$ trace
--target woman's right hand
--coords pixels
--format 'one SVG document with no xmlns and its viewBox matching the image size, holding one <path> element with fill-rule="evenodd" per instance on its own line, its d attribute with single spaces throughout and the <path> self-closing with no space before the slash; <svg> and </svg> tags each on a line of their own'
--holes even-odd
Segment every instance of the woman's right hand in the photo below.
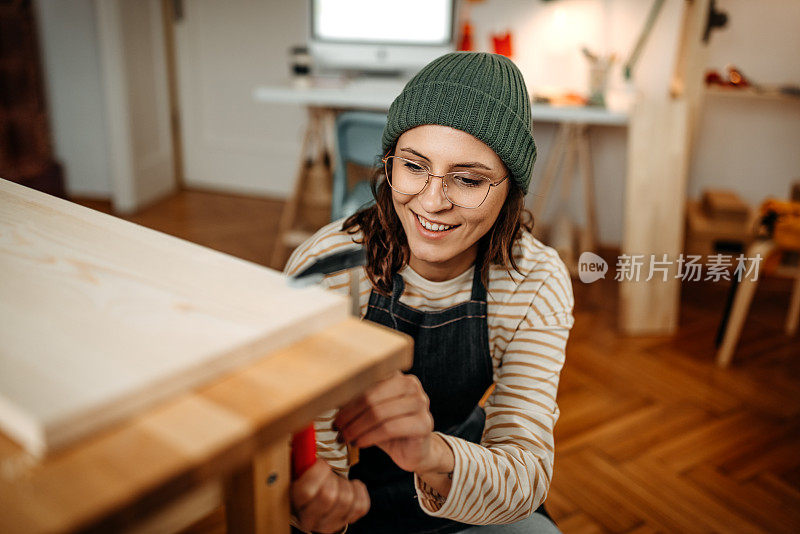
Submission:
<svg viewBox="0 0 800 534">
<path fill-rule="evenodd" d="M 370 506 L 369 496 L 365 485 L 360 480 L 349 480 L 336 474 L 324 460 L 318 458 L 316 463 L 291 484 L 290 493 L 292 511 L 299 522 L 299 527 L 304 530 L 328 534 L 341 532 L 347 524 L 352 523 L 366 514 Z"/>
</svg>

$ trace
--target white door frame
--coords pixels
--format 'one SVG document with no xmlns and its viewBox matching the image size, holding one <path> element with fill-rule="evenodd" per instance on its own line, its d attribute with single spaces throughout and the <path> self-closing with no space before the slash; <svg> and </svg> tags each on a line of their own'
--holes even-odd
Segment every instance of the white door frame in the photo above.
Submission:
<svg viewBox="0 0 800 534">
<path fill-rule="evenodd" d="M 163 12 L 160 0 L 137 1 L 135 6 L 127 0 L 94 0 L 96 17 L 109 153 L 109 168 L 114 212 L 127 215 L 173 192 L 176 188 L 170 123 L 169 96 L 166 68 L 166 52 L 164 38 Z M 158 116 L 154 124 L 149 124 L 139 121 L 137 116 L 142 110 L 134 109 L 137 101 L 131 97 L 134 91 L 129 74 L 134 60 L 142 66 L 142 56 L 134 57 L 137 52 L 126 45 L 126 36 L 129 43 L 131 36 L 124 33 L 123 15 L 127 7 L 148 10 L 152 21 L 149 35 L 134 36 L 138 39 L 151 39 L 149 44 L 152 54 L 144 59 L 148 67 L 152 66 L 154 101 L 147 104 L 152 115 Z M 153 137 L 150 145 L 143 148 L 141 141 L 136 145 L 136 135 L 140 137 Z"/>
</svg>

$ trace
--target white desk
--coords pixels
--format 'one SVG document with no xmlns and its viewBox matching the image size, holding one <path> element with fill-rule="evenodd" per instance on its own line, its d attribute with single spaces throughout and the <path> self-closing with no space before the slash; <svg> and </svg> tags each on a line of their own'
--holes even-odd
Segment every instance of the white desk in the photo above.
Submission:
<svg viewBox="0 0 800 534">
<path fill-rule="evenodd" d="M 265 86 L 257 87 L 253 92 L 253 97 L 256 101 L 266 103 L 283 103 L 334 109 L 378 110 L 386 111 L 405 85 L 405 81 L 389 80 L 369 80 L 346 83 L 327 82 L 323 85 L 299 87 L 289 85 Z M 606 109 L 587 107 L 570 107 L 533 104 L 531 108 L 533 121 L 560 123 L 568 122 L 590 125 L 625 126 L 629 121 L 629 113 L 622 111 L 611 111 Z"/>
<path fill-rule="evenodd" d="M 306 87 L 289 85 L 265 86 L 257 87 L 253 92 L 253 97 L 257 102 L 272 103 L 281 103 L 337 109 L 378 110 L 386 112 L 395 97 L 403 90 L 404 82 L 393 80 L 368 80 L 359 82 L 343 83 L 328 81 L 323 84 Z"/>
</svg>

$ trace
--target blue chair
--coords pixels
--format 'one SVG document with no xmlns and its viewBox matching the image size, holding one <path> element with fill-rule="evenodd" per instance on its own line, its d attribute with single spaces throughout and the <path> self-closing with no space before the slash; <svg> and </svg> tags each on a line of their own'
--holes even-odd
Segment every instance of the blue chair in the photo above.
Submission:
<svg viewBox="0 0 800 534">
<path fill-rule="evenodd" d="M 369 182 L 361 181 L 351 188 L 348 187 L 347 172 L 347 163 L 351 162 L 358 165 L 371 168 L 380 164 L 382 134 L 387 122 L 387 116 L 381 113 L 355 111 L 338 114 L 335 123 L 336 143 L 336 163 L 333 176 L 331 221 L 351 215 L 374 201 Z"/>
</svg>

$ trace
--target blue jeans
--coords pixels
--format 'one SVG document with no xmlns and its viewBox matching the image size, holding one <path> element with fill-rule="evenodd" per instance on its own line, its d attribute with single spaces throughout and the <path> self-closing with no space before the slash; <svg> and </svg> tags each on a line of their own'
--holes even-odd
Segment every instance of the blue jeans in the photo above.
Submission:
<svg viewBox="0 0 800 534">
<path fill-rule="evenodd" d="M 456 534 L 561 534 L 561 532 L 554 523 L 541 513 L 534 513 L 525 519 L 509 524 L 483 525 L 473 526 L 459 532 Z"/>
</svg>

